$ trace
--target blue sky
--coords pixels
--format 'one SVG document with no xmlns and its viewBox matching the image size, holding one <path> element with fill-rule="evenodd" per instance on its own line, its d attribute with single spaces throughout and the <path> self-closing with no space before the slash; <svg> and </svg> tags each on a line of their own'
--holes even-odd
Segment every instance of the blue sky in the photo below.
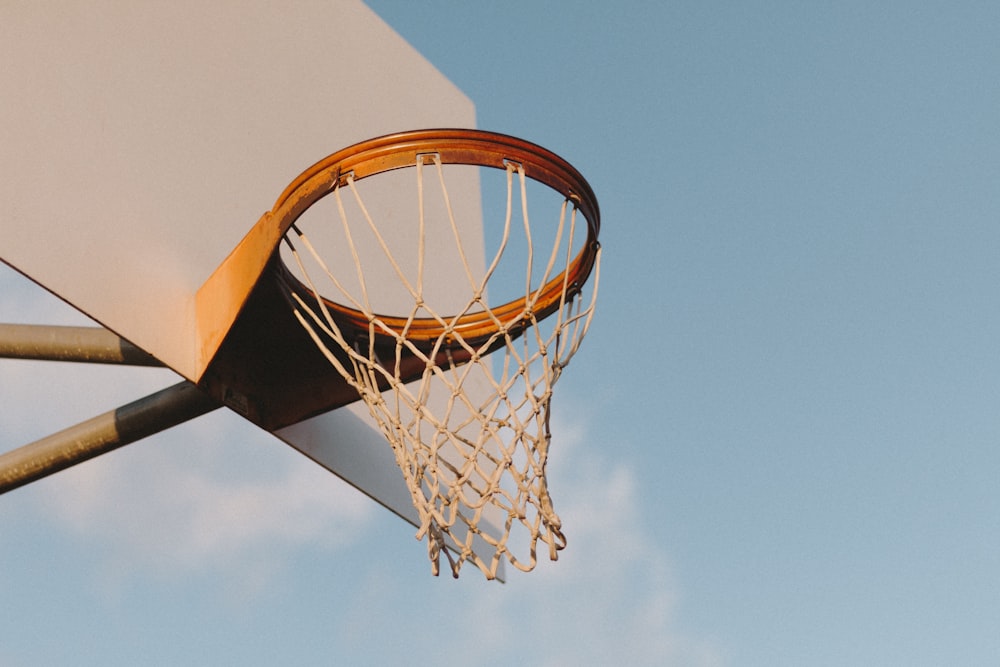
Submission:
<svg viewBox="0 0 1000 667">
<path fill-rule="evenodd" d="M 1000 7 L 988 2 L 703 3 L 384 2 L 369 5 L 474 100 L 480 127 L 522 136 L 561 153 L 587 176 L 602 203 L 604 257 L 598 318 L 556 391 L 550 477 L 569 545 L 561 558 L 499 586 L 473 576 L 433 578 L 412 529 L 265 434 L 221 411 L 0 498 L 0 664 L 452 664 L 849 665 L 988 665 L 1000 660 L 1000 321 L 996 306 L 1000 236 Z M 175 381 L 168 371 L 0 362 L 1 436 L 6 450 Z M 0 271 L 0 321 L 81 322 L 79 316 L 8 270 Z"/>
</svg>

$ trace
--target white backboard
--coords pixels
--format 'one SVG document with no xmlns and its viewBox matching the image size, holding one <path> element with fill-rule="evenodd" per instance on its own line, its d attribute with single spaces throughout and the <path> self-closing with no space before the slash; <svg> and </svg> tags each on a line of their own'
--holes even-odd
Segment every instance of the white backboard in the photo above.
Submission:
<svg viewBox="0 0 1000 667">
<path fill-rule="evenodd" d="M 249 0 L 132 2 L 98 1 L 0 3 L 0 203 L 0 259 L 189 379 L 197 381 L 194 294 L 294 177 L 323 156 L 362 140 L 396 131 L 428 127 L 475 127 L 475 111 L 471 101 L 367 7 L 355 0 L 279 3 Z M 355 405 L 280 430 L 275 434 L 412 522 L 416 516 L 387 442 L 371 427 L 365 408 Z M 461 267 L 438 266 L 434 277 L 443 288 L 452 282 Z M 482 229 L 473 228 L 465 239 L 476 238 Z"/>
</svg>

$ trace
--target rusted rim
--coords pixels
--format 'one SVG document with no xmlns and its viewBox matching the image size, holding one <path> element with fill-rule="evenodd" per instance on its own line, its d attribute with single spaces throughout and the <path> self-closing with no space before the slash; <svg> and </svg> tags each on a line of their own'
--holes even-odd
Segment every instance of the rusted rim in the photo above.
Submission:
<svg viewBox="0 0 1000 667">
<path fill-rule="evenodd" d="M 533 308 L 527 313 L 528 296 L 513 300 L 486 312 L 473 312 L 458 317 L 453 328 L 468 343 L 488 339 L 501 329 L 516 335 L 529 325 L 531 317 L 540 320 L 557 310 L 565 295 L 567 301 L 582 289 L 596 263 L 600 218 L 597 200 L 589 184 L 574 167 L 551 151 L 521 139 L 497 133 L 467 129 L 433 129 L 403 132 L 367 140 L 336 152 L 307 169 L 286 188 L 272 210 L 272 219 L 283 236 L 310 206 L 346 183 L 349 174 L 356 181 L 392 170 L 416 166 L 420 155 L 437 154 L 442 163 L 489 167 L 504 170 L 510 161 L 520 164 L 528 178 L 545 184 L 571 202 L 587 221 L 587 239 L 579 253 L 565 270 L 532 294 Z M 434 342 L 445 333 L 445 327 L 435 318 L 409 319 L 381 314 L 380 319 L 395 332 L 413 341 Z M 342 305 L 320 295 L 333 316 L 343 324 L 367 333 L 370 320 L 362 312 Z M 314 293 L 279 262 L 283 279 L 296 291 L 314 298 Z M 452 316 L 442 318 L 448 323 L 457 319 Z"/>
</svg>

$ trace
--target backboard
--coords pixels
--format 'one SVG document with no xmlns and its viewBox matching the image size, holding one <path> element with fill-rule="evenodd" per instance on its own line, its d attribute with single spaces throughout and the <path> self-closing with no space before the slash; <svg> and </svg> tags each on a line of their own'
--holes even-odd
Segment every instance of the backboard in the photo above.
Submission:
<svg viewBox="0 0 1000 667">
<path fill-rule="evenodd" d="M 206 368 L 196 305 L 196 294 L 293 177 L 309 165 L 339 148 L 382 134 L 421 127 L 474 127 L 476 114 L 470 100 L 360 1 L 278 3 L 249 1 L 129 3 L 96 0 L 70 3 L 42 2 L 0 4 L 0 90 L 6 103 L 0 106 L 0 202 L 0 260 L 196 383 Z M 274 430 L 274 434 L 409 521 L 416 522 L 415 510 L 387 443 L 369 422 L 364 406 L 352 405 Z M 441 263 L 426 288 L 446 290 L 462 267 Z M 467 187 L 458 206 L 479 207 L 477 187 Z M 477 218 L 465 216 L 464 239 L 482 235 Z"/>
</svg>

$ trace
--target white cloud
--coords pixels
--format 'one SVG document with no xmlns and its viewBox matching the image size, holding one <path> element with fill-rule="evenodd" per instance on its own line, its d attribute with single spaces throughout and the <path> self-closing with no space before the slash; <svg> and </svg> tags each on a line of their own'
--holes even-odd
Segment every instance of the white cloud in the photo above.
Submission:
<svg viewBox="0 0 1000 667">
<path fill-rule="evenodd" d="M 236 416 L 221 410 L 80 465 L 17 492 L 28 499 L 32 514 L 72 534 L 102 555 L 106 570 L 97 588 L 109 591 L 126 584 L 131 575 L 170 579 L 194 573 L 234 573 L 244 579 L 234 589 L 264 586 L 289 552 L 303 545 L 335 550 L 354 541 L 375 508 L 373 503 L 312 462 Z M 5 407 L 0 433 L 8 450 L 178 382 L 177 376 L 168 370 L 82 364 L 4 360 L 0 367 L 0 399 Z M 87 319 L 7 269 L 0 271 L 0 320 L 31 323 L 88 324 Z"/>
<path fill-rule="evenodd" d="M 281 571 L 281 563 L 296 547 L 311 546 L 334 550 L 354 542 L 373 510 L 373 503 L 308 460 L 225 412 L 218 413 L 60 473 L 58 493 L 42 496 L 46 514 L 90 544 L 102 543 L 107 571 L 101 585 L 111 589 L 128 583 L 129 575 L 169 579 L 206 572 L 221 573 L 240 578 L 237 589 L 253 590 L 266 584 L 271 574 Z"/>
<path fill-rule="evenodd" d="M 656 520 L 644 502 L 635 469 L 628 461 L 616 461 L 586 441 L 586 426 L 553 422 L 555 457 L 549 468 L 550 488 L 569 543 L 555 563 L 544 560 L 530 573 L 508 570 L 508 584 L 487 583 L 475 568 L 465 567 L 457 583 L 445 574 L 434 580 L 426 563 L 412 565 L 381 561 L 355 599 L 346 602 L 355 628 L 372 622 L 398 630 L 400 647 L 379 646 L 373 660 L 390 663 L 405 660 L 407 655 L 428 655 L 447 650 L 447 655 L 482 665 L 524 664 L 558 666 L 627 664 L 675 667 L 716 667 L 725 663 L 710 643 L 681 629 L 683 611 L 667 554 L 649 533 L 649 521 Z M 337 641 L 350 642 L 356 639 L 354 631 L 339 632 Z M 561 402 L 562 415 L 573 413 Z M 419 605 L 420 615 L 415 620 L 413 611 Z"/>
<path fill-rule="evenodd" d="M 550 487 L 567 536 L 567 546 L 556 563 L 541 563 L 533 573 L 513 573 L 494 615 L 517 624 L 520 618 L 530 618 L 532 662 L 545 665 L 616 664 L 714 667 L 722 661 L 708 644 L 677 629 L 677 587 L 671 576 L 668 555 L 646 535 L 647 522 L 653 519 L 644 505 L 633 468 L 625 461 L 615 461 L 586 442 L 586 424 L 555 423 L 552 428 L 559 448 L 558 463 L 549 464 Z M 500 631 L 503 637 L 521 636 L 523 629 L 512 633 Z M 563 403 L 562 414 L 570 414 Z"/>
</svg>

